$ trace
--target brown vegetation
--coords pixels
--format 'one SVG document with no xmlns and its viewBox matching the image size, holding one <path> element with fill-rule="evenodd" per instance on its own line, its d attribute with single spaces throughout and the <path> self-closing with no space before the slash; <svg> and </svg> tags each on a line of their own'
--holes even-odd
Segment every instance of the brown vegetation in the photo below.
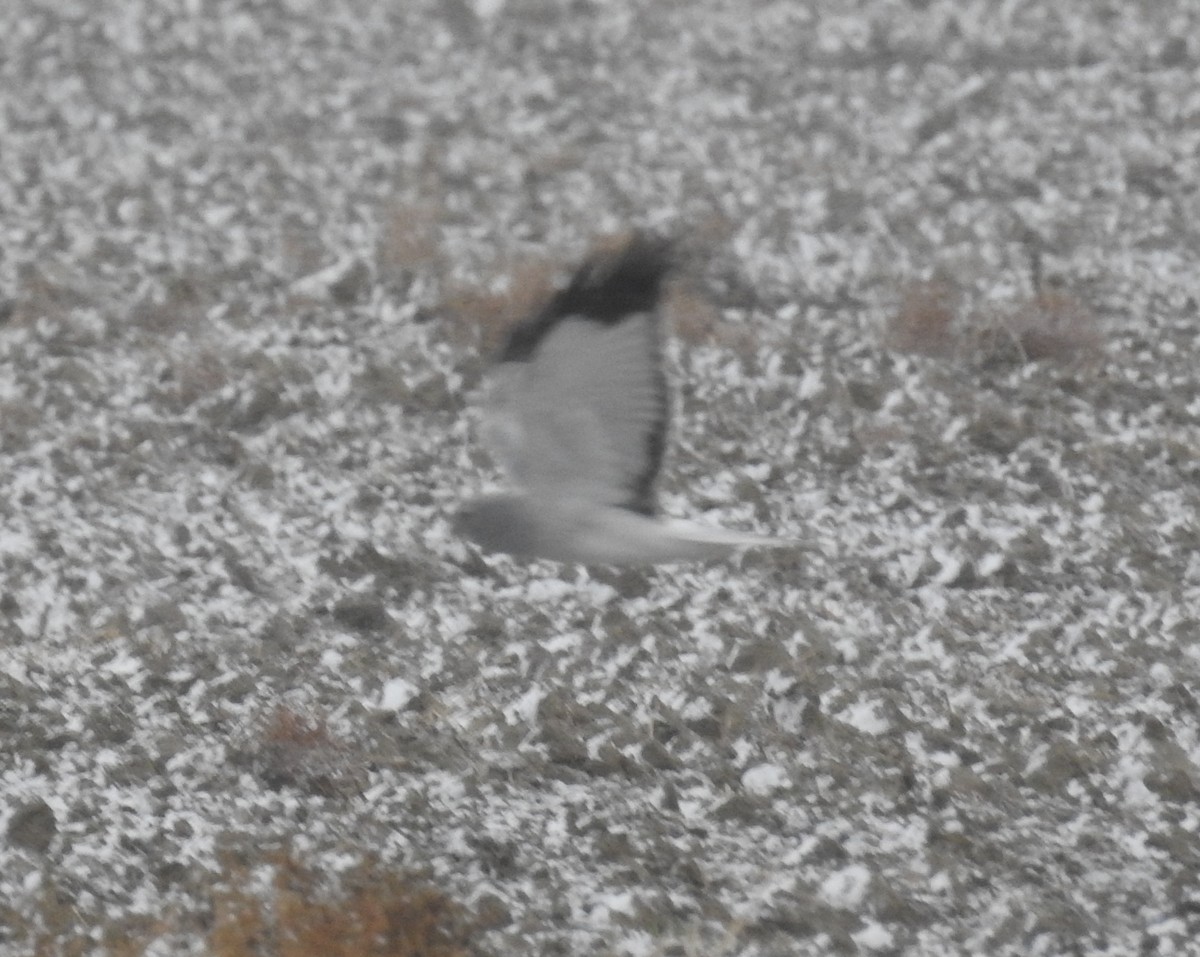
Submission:
<svg viewBox="0 0 1200 957">
<path fill-rule="evenodd" d="M 379 277 L 386 283 L 401 283 L 406 285 L 413 275 L 439 266 L 442 256 L 438 233 L 445 212 L 435 201 L 421 203 L 393 202 L 384 214 L 375 251 L 376 266 Z"/>
<path fill-rule="evenodd" d="M 462 907 L 443 893 L 410 876 L 387 871 L 374 864 L 363 864 L 345 878 L 341 895 L 324 890 L 318 875 L 286 853 L 274 860 L 275 874 L 269 900 L 237 887 L 222 895 L 216 903 L 214 924 L 207 940 L 214 957 L 464 957 L 473 952 L 471 945 L 473 926 Z"/>
<path fill-rule="evenodd" d="M 483 289 L 462 287 L 450 289 L 444 297 L 441 309 L 450 338 L 461 345 L 473 345 L 486 355 L 498 347 L 509 327 L 535 310 L 552 295 L 560 266 L 545 260 L 519 262 L 510 272 L 506 284 L 492 283 Z"/>
<path fill-rule="evenodd" d="M 217 882 L 223 889 L 213 893 L 212 917 L 202 926 L 173 914 L 113 920 L 100 928 L 88 927 L 63 894 L 48 886 L 42 901 L 37 928 L 0 908 L 0 917 L 12 916 L 17 937 L 34 957 L 81 957 L 90 953 L 110 957 L 135 957 L 154 952 L 166 941 L 202 937 L 212 957 L 466 957 L 483 953 L 476 939 L 481 930 L 507 919 L 493 912 L 474 920 L 460 904 L 416 875 L 388 870 L 375 862 L 364 862 L 339 879 L 340 886 L 331 888 L 321 875 L 288 852 L 277 852 L 264 861 L 274 870 L 267 892 L 253 885 L 251 871 L 259 862 L 227 863 Z"/>
<path fill-rule="evenodd" d="M 323 716 L 302 714 L 285 706 L 278 706 L 262 727 L 252 748 L 251 762 L 256 773 L 266 785 L 276 790 L 288 787 L 329 798 L 351 794 L 357 790 L 360 776 L 359 761 L 348 743 L 338 739 L 329 730 Z"/>
<path fill-rule="evenodd" d="M 903 291 L 899 308 L 890 321 L 887 331 L 887 343 L 893 350 L 932 356 L 945 356 L 955 352 L 956 319 L 959 309 L 960 294 L 950 283 L 941 279 L 911 284 Z"/>
<path fill-rule="evenodd" d="M 968 310 L 964 306 L 965 294 L 950 281 L 938 279 L 912 284 L 903 290 L 899 306 L 890 318 L 885 333 L 885 344 L 897 351 L 937 357 L 963 356 L 985 364 L 1043 361 L 1070 362 L 1095 356 L 1103 344 L 1100 324 L 1094 313 L 1077 297 L 1059 288 L 1040 289 L 1027 299 L 993 309 Z"/>
</svg>

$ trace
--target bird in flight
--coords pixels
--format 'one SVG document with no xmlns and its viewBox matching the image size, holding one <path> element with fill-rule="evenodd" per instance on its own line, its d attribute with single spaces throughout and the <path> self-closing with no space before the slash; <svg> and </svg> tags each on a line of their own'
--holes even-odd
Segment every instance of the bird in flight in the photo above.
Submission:
<svg viewBox="0 0 1200 957">
<path fill-rule="evenodd" d="M 664 518 L 657 514 L 654 486 L 663 461 L 668 423 L 668 389 L 662 361 L 661 296 L 672 267 L 671 244 L 665 240 L 636 232 L 619 247 L 602 249 L 585 259 L 571 278 L 542 308 L 511 328 L 492 373 L 483 419 L 483 440 L 515 486 L 512 490 L 486 495 L 469 502 L 456 516 L 456 530 L 488 552 L 589 564 L 638 565 L 721 558 L 741 548 L 787 546 L 793 542 Z"/>
</svg>

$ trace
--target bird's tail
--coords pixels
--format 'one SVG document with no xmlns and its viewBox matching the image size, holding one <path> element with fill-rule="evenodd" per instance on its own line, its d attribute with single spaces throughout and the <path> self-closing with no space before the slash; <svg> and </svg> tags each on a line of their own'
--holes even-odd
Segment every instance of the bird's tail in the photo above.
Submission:
<svg viewBox="0 0 1200 957">
<path fill-rule="evenodd" d="M 681 558 L 702 559 L 724 557 L 737 550 L 752 548 L 782 548 L 799 547 L 801 543 L 797 540 L 764 536 L 684 521 L 668 521 L 665 530 L 676 545 Z"/>
</svg>

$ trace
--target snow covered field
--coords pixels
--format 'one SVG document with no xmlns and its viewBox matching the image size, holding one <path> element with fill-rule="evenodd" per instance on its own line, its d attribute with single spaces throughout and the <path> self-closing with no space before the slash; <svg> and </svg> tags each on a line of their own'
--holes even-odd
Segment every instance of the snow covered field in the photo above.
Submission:
<svg viewBox="0 0 1200 957">
<path fill-rule="evenodd" d="M 0 19 L 0 955 L 277 953 L 278 939 L 236 950 L 222 899 L 279 901 L 274 874 L 296 865 L 335 903 L 356 872 L 417 876 L 468 914 L 470 953 L 563 955 L 1200 954 L 1200 6 L 1186 0 L 1151 3 L 526 0 L 14 0 Z M 643 573 L 481 559 L 449 531 L 454 504 L 497 478 L 474 433 L 482 348 L 522 301 L 601 236 L 635 224 L 679 236 L 688 251 L 669 356 L 677 413 L 662 495 L 667 512 L 804 540 L 803 549 Z"/>
</svg>

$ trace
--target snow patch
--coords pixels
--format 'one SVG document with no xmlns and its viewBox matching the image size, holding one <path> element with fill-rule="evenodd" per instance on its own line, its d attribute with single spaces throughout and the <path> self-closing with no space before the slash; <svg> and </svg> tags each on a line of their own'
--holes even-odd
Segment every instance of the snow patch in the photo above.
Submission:
<svg viewBox="0 0 1200 957">
<path fill-rule="evenodd" d="M 836 715 L 838 720 L 866 734 L 874 736 L 887 732 L 891 727 L 890 721 L 880 713 L 881 704 L 877 701 L 867 700 L 862 700 L 849 705 Z"/>
<path fill-rule="evenodd" d="M 742 785 L 749 793 L 760 796 L 764 796 L 789 785 L 790 781 L 789 775 L 785 769 L 775 764 L 765 763 L 751 767 L 744 772 L 741 778 Z"/>
<path fill-rule="evenodd" d="M 872 875 L 868 868 L 860 864 L 854 864 L 832 874 L 822 884 L 820 893 L 824 900 L 832 906 L 845 910 L 856 910 L 862 903 L 868 891 Z"/>
<path fill-rule="evenodd" d="M 384 685 L 381 692 L 378 706 L 379 710 L 398 712 L 404 710 L 417 697 L 419 690 L 416 685 L 401 677 L 396 677 L 387 681 Z"/>
<path fill-rule="evenodd" d="M 503 709 L 504 717 L 507 723 L 512 724 L 518 721 L 528 725 L 534 724 L 540 703 L 546 696 L 547 692 L 541 688 L 535 686 L 530 688 L 518 699 Z"/>
<path fill-rule="evenodd" d="M 894 943 L 894 936 L 885 926 L 875 921 L 867 920 L 864 927 L 860 930 L 851 934 L 851 937 L 859 947 L 868 950 L 881 950 L 891 948 Z"/>
</svg>

